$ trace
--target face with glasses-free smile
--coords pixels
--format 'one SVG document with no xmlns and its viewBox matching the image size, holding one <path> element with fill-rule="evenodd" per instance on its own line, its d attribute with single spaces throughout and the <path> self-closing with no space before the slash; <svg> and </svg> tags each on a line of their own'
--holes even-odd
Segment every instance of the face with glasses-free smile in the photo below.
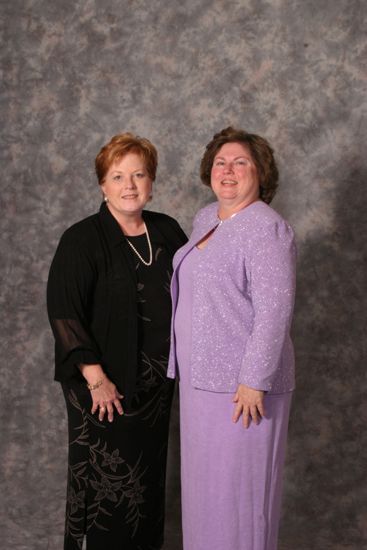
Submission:
<svg viewBox="0 0 367 550">
<path fill-rule="evenodd" d="M 211 186 L 221 206 L 228 210 L 237 211 L 251 203 L 259 199 L 259 181 L 256 166 L 249 152 L 245 146 L 240 143 L 235 142 L 224 144 L 215 156 L 211 172 Z"/>
<path fill-rule="evenodd" d="M 111 165 L 107 173 L 101 186 L 104 195 L 107 199 L 108 206 L 112 214 L 117 218 L 121 216 L 139 215 L 151 197 L 152 187 L 152 180 L 147 171 L 144 161 L 140 155 L 132 152 L 126 155 Z"/>
</svg>

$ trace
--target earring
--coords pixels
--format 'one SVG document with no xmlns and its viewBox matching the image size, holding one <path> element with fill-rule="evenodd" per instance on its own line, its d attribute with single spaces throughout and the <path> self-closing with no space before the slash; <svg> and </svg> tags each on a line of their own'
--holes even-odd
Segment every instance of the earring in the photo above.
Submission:
<svg viewBox="0 0 367 550">
<path fill-rule="evenodd" d="M 104 196 L 104 202 L 107 203 L 108 201 L 108 197 L 106 196 Z"/>
</svg>

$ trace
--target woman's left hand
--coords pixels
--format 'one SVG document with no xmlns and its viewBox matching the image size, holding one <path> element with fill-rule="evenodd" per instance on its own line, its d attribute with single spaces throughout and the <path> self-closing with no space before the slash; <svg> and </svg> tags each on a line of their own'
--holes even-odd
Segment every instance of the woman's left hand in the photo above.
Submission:
<svg viewBox="0 0 367 550">
<path fill-rule="evenodd" d="M 264 391 L 254 389 L 240 383 L 232 402 L 236 403 L 232 419 L 233 422 L 237 422 L 242 414 L 243 418 L 243 424 L 245 428 L 249 427 L 251 420 L 257 425 L 265 414 L 264 403 L 263 405 Z"/>
</svg>

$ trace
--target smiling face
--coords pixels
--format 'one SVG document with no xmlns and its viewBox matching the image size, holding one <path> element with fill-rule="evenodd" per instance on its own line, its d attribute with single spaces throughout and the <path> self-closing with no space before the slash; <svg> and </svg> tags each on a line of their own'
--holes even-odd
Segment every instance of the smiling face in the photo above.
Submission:
<svg viewBox="0 0 367 550">
<path fill-rule="evenodd" d="M 148 173 L 144 162 L 141 156 L 135 152 L 130 152 L 112 164 L 107 172 L 101 185 L 104 195 L 108 200 L 107 204 L 109 209 L 116 219 L 121 220 L 135 216 L 140 217 L 143 209 L 150 198 L 152 189 L 152 180 Z"/>
<path fill-rule="evenodd" d="M 211 186 L 218 200 L 220 210 L 230 213 L 236 212 L 253 202 L 259 199 L 259 181 L 256 166 L 246 146 L 237 142 L 231 142 L 223 145 L 219 150 L 214 159 L 211 171 Z"/>
</svg>

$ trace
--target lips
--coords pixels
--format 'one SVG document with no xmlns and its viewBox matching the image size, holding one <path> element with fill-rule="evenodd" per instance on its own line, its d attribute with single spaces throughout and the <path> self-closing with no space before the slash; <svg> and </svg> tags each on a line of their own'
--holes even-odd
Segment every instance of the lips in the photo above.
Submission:
<svg viewBox="0 0 367 550">
<path fill-rule="evenodd" d="M 120 198 L 125 199 L 134 199 L 138 197 L 138 195 L 136 194 L 127 194 L 129 195 L 124 195 Z"/>
<path fill-rule="evenodd" d="M 233 180 L 222 180 L 221 183 L 222 185 L 231 186 L 236 185 L 237 183 L 237 181 Z"/>
</svg>

